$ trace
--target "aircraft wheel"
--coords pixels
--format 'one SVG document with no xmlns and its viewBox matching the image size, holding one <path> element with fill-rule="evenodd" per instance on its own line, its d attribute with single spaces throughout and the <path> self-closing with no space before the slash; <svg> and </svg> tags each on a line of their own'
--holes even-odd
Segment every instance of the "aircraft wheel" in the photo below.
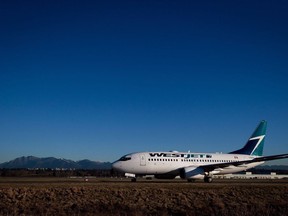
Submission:
<svg viewBox="0 0 288 216">
<path fill-rule="evenodd" d="M 132 182 L 136 182 L 136 178 L 132 178 L 131 181 Z"/>
<path fill-rule="evenodd" d="M 211 183 L 213 179 L 212 178 L 212 177 L 207 176 L 205 177 L 204 178 L 204 182 L 209 183 Z"/>
<path fill-rule="evenodd" d="M 188 179 L 186 180 L 190 183 L 191 182 L 195 182 L 195 179 Z"/>
</svg>

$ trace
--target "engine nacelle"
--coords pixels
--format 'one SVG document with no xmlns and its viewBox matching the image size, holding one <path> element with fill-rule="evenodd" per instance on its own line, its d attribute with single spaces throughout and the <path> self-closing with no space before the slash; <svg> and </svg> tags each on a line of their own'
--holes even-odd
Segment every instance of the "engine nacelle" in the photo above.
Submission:
<svg viewBox="0 0 288 216">
<path fill-rule="evenodd" d="M 191 167 L 186 167 L 182 169 L 180 173 L 180 177 L 183 179 L 203 179 L 204 177 L 204 173 L 205 173 L 203 169 L 204 168 L 189 166 Z"/>
</svg>

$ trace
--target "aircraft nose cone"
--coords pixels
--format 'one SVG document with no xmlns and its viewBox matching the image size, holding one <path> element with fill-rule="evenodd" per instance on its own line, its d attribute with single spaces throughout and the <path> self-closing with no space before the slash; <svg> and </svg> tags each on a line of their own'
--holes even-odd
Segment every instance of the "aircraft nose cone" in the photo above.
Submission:
<svg viewBox="0 0 288 216">
<path fill-rule="evenodd" d="M 117 161 L 112 164 L 112 169 L 115 170 L 119 171 L 121 169 L 121 165 L 119 161 Z"/>
</svg>

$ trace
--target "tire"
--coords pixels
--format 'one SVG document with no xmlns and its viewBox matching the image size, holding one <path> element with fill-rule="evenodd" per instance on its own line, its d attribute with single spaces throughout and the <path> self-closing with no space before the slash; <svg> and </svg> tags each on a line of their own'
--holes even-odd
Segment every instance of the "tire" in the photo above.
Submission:
<svg viewBox="0 0 288 216">
<path fill-rule="evenodd" d="M 209 183 L 211 183 L 213 181 L 212 177 L 210 177 L 206 176 L 205 178 L 204 176 L 204 182 Z"/>
</svg>

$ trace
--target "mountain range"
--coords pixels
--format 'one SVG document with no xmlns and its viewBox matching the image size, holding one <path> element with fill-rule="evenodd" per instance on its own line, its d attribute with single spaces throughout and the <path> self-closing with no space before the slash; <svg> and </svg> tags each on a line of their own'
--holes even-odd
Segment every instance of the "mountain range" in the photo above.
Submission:
<svg viewBox="0 0 288 216">
<path fill-rule="evenodd" d="M 62 169 L 111 169 L 111 163 L 109 162 L 103 162 L 93 161 L 85 159 L 85 160 L 76 161 L 65 159 L 60 159 L 52 157 L 40 158 L 32 156 L 26 156 L 28 157 L 23 156 L 15 159 L 8 162 L 5 162 L 0 164 L 0 168 L 13 169 L 17 168 L 38 169 L 44 168 L 57 169 L 57 168 Z"/>
<path fill-rule="evenodd" d="M 26 156 L 28 157 L 23 156 L 15 159 L 8 162 L 5 162 L 0 164 L 0 168 L 11 169 L 25 168 L 28 169 L 43 169 L 47 168 L 54 169 L 88 169 L 86 170 L 92 169 L 96 169 L 100 170 L 105 169 L 111 169 L 112 165 L 112 163 L 108 162 L 103 162 L 87 160 L 88 159 L 77 161 L 75 161 L 67 159 L 59 159 L 54 157 L 50 157 L 42 158 L 31 156 Z M 259 166 L 254 169 L 271 170 L 288 170 L 288 166 L 286 165 L 265 165 L 263 166 Z"/>
</svg>

